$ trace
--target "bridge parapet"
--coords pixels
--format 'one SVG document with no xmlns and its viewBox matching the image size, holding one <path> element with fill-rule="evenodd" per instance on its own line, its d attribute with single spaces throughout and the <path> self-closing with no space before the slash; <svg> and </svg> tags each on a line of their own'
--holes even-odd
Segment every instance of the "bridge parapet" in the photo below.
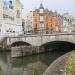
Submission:
<svg viewBox="0 0 75 75">
<path fill-rule="evenodd" d="M 32 45 L 33 46 L 42 46 L 40 45 L 44 44 L 48 42 L 55 41 L 65 41 L 75 43 L 75 33 L 61 33 L 55 34 L 56 33 L 52 34 L 46 34 L 32 35 L 25 35 L 13 37 L 6 37 L 6 40 L 5 38 L 2 44 L 4 45 L 8 45 L 7 46 L 12 44 L 13 43 L 17 41 L 23 41 L 28 43 Z"/>
</svg>

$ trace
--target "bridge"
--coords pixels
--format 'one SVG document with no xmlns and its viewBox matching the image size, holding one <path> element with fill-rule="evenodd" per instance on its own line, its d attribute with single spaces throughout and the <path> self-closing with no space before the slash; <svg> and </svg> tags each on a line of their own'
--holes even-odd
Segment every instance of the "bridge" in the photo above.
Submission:
<svg viewBox="0 0 75 75">
<path fill-rule="evenodd" d="M 73 43 L 75 44 L 75 33 L 55 33 L 51 34 L 43 34 L 29 35 L 24 35 L 13 37 L 12 36 L 3 38 L 3 40 L 1 40 L 1 43 L 3 47 L 12 46 L 16 46 L 16 43 L 20 43 L 22 45 L 23 42 L 25 46 L 26 45 L 37 46 L 41 46 L 50 42 L 55 41 L 64 41 L 68 42 Z"/>
</svg>

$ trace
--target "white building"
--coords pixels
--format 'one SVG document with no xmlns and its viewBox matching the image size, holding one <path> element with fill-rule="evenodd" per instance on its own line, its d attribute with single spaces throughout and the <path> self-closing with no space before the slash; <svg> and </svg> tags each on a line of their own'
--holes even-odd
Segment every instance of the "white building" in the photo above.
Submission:
<svg viewBox="0 0 75 75">
<path fill-rule="evenodd" d="M 22 20 L 21 16 L 22 12 L 22 5 L 19 0 L 0 0 L 0 40 L 2 37 L 9 36 L 13 36 L 14 35 L 15 36 L 22 33 Z"/>
<path fill-rule="evenodd" d="M 75 32 L 75 19 L 73 17 L 72 22 L 72 32 Z"/>
<path fill-rule="evenodd" d="M 71 32 L 72 30 L 72 15 L 71 17 L 68 13 L 64 13 L 63 16 L 63 27 L 62 25 L 63 29 L 62 27 L 63 31 L 64 32 Z"/>
<path fill-rule="evenodd" d="M 32 27 L 33 23 L 33 11 L 30 11 L 30 12 L 26 14 L 25 19 L 25 27 L 24 27 L 26 35 L 27 34 L 31 34 L 32 32 L 33 27 L 32 29 L 33 25 Z"/>
</svg>

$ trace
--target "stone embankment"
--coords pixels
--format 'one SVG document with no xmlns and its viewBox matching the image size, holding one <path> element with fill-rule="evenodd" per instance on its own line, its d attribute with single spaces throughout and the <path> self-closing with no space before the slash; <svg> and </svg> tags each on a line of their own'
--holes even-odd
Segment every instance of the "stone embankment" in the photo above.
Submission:
<svg viewBox="0 0 75 75">
<path fill-rule="evenodd" d="M 75 50 L 73 51 L 72 51 L 68 53 L 65 54 L 54 61 L 48 68 L 44 73 L 43 75 L 67 75 L 66 72 L 66 68 L 65 67 L 67 59 L 71 54 L 75 52 Z"/>
<path fill-rule="evenodd" d="M 40 48 L 39 46 L 17 46 L 15 47 L 11 47 L 11 57 L 18 57 L 30 55 L 38 53 L 44 52 L 44 48 Z"/>
</svg>

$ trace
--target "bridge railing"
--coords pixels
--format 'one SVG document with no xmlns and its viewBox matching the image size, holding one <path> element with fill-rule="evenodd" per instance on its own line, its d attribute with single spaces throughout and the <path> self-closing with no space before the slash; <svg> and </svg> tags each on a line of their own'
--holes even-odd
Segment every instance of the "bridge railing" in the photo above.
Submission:
<svg viewBox="0 0 75 75">
<path fill-rule="evenodd" d="M 45 34 L 32 34 L 30 35 L 26 34 L 22 34 L 18 36 L 11 36 L 2 38 L 0 42 L 2 42 L 4 39 L 9 38 L 16 38 L 27 37 L 40 36 L 49 36 L 62 35 L 75 35 L 75 33 L 73 32 L 69 32 L 71 33 L 57 33 Z"/>
</svg>

